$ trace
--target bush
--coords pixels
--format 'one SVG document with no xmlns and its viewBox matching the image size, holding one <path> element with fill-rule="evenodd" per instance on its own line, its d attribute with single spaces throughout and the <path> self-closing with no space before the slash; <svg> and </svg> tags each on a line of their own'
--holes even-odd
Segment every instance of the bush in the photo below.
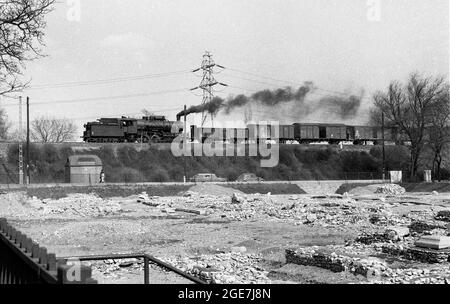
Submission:
<svg viewBox="0 0 450 304">
<path fill-rule="evenodd" d="M 168 182 L 170 179 L 169 175 L 166 170 L 160 169 L 156 169 L 150 176 L 150 182 Z"/>
<path fill-rule="evenodd" d="M 129 183 L 145 182 L 145 178 L 143 174 L 139 171 L 135 169 L 127 167 L 123 167 L 115 174 L 120 182 Z M 105 176 L 106 178 L 106 174 L 105 172 Z"/>
</svg>

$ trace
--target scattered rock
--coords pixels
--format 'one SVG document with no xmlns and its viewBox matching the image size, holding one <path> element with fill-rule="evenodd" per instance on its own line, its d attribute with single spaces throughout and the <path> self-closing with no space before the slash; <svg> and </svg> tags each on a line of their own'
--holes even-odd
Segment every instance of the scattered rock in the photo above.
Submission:
<svg viewBox="0 0 450 304">
<path fill-rule="evenodd" d="M 375 192 L 377 194 L 396 195 L 401 195 L 406 193 L 406 189 L 396 184 L 386 184 L 384 185 L 378 186 Z"/>
<path fill-rule="evenodd" d="M 241 204 L 245 202 L 245 199 L 237 194 L 238 193 L 233 193 L 232 197 L 231 198 L 232 203 L 235 204 Z"/>
<path fill-rule="evenodd" d="M 317 216 L 314 214 L 308 214 L 306 217 L 307 223 L 312 223 L 316 221 L 317 220 Z"/>
<path fill-rule="evenodd" d="M 385 232 L 385 235 L 388 235 L 390 239 L 395 240 L 400 240 L 409 235 L 410 233 L 409 228 L 407 227 L 389 227 L 391 228 L 387 228 Z"/>
<path fill-rule="evenodd" d="M 436 216 L 435 219 L 438 220 L 443 221 L 450 222 L 450 210 L 442 210 L 444 211 L 439 211 Z"/>
<path fill-rule="evenodd" d="M 236 253 L 245 253 L 247 250 L 247 248 L 243 246 L 239 246 L 241 247 L 233 247 L 231 248 L 231 252 Z"/>
</svg>

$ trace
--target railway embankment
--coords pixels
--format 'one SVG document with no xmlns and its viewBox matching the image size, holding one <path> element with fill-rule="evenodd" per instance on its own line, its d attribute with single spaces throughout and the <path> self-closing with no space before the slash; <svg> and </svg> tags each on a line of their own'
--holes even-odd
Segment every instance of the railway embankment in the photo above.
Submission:
<svg viewBox="0 0 450 304">
<path fill-rule="evenodd" d="M 279 147 L 278 156 L 278 163 L 275 167 L 261 168 L 261 157 L 240 156 L 222 157 L 195 156 L 189 157 L 175 157 L 166 146 L 155 146 L 100 144 L 87 145 L 79 143 L 75 145 L 67 144 L 32 144 L 30 148 L 30 163 L 32 183 L 44 183 L 57 184 L 65 182 L 65 166 L 68 156 L 76 154 L 96 154 L 102 161 L 107 183 L 151 183 L 182 182 L 185 173 L 189 178 L 199 173 L 213 173 L 230 181 L 235 181 L 242 173 L 253 173 L 267 181 L 344 180 L 372 180 L 381 179 L 382 155 L 380 146 L 374 146 L 367 150 L 341 150 L 337 147 L 289 145 L 283 145 Z M 11 143 L 1 159 L 4 166 L 0 166 L 0 184 L 15 184 L 11 179 L 17 171 L 18 157 L 18 150 Z M 386 167 L 398 170 L 406 170 L 409 156 L 405 147 L 390 146 L 386 148 Z"/>
</svg>

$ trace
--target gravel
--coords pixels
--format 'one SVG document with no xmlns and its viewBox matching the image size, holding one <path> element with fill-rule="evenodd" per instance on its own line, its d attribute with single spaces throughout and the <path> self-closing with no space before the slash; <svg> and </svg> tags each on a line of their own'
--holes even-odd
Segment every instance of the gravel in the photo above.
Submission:
<svg viewBox="0 0 450 304">
<path fill-rule="evenodd" d="M 231 252 L 229 253 L 223 253 L 212 255 L 204 255 L 193 257 L 160 257 L 160 259 L 178 268 L 202 279 L 209 283 L 218 284 L 267 284 L 272 282 L 267 276 L 269 272 L 264 270 L 258 264 L 262 261 L 262 256 L 257 254 L 246 254 L 239 252 Z"/>
</svg>

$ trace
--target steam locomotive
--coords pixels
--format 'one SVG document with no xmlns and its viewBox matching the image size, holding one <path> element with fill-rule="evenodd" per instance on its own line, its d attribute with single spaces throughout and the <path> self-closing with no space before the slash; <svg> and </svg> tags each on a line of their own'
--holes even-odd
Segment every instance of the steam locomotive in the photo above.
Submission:
<svg viewBox="0 0 450 304">
<path fill-rule="evenodd" d="M 247 125 L 247 128 L 202 128 L 192 125 L 190 130 L 191 142 L 220 141 L 235 143 L 243 143 L 252 142 L 257 143 L 261 141 L 274 141 L 278 143 L 297 143 L 301 144 L 322 143 L 337 144 L 341 142 L 350 142 L 355 145 L 364 145 L 371 144 L 376 145 L 382 143 L 383 136 L 381 127 L 361 126 L 353 126 L 341 124 L 295 123 L 291 125 L 276 125 L 278 126 L 251 124 Z M 400 133 L 396 128 L 385 128 L 384 133 L 384 141 L 395 144 L 406 143 L 406 137 Z"/>
<path fill-rule="evenodd" d="M 101 118 L 94 122 L 89 122 L 84 125 L 85 130 L 82 137 L 85 142 L 94 143 L 120 143 L 127 142 L 134 143 L 138 142 L 147 143 L 172 142 L 174 138 L 183 132 L 183 125 L 181 122 L 170 121 L 165 118 L 165 116 L 146 116 L 141 119 L 123 117 L 121 118 Z"/>
</svg>

